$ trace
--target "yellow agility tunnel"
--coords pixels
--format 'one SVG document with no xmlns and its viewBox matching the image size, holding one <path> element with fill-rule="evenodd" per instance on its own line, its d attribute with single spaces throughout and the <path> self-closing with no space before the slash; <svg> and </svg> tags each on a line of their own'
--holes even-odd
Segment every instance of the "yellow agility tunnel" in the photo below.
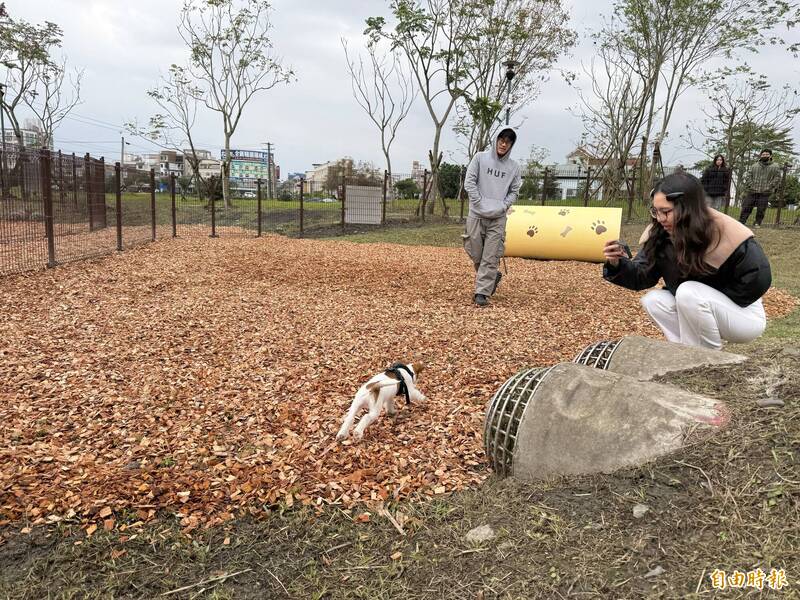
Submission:
<svg viewBox="0 0 800 600">
<path fill-rule="evenodd" d="M 592 207 L 524 206 L 514 206 L 509 210 L 506 226 L 505 256 L 553 260 L 574 260 L 592 262 L 604 262 L 603 247 L 608 240 L 618 240 L 620 236 L 622 208 Z"/>
</svg>

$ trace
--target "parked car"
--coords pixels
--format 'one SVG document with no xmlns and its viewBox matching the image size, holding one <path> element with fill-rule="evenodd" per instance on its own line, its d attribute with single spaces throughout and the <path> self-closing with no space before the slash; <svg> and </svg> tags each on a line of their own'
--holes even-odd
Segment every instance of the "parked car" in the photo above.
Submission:
<svg viewBox="0 0 800 600">
<path fill-rule="evenodd" d="M 337 202 L 337 200 L 333 198 L 324 198 L 320 200 L 320 201 L 324 203 L 333 203 Z"/>
<path fill-rule="evenodd" d="M 243 198 L 256 198 L 256 194 L 252 192 L 246 192 L 243 194 Z"/>
</svg>

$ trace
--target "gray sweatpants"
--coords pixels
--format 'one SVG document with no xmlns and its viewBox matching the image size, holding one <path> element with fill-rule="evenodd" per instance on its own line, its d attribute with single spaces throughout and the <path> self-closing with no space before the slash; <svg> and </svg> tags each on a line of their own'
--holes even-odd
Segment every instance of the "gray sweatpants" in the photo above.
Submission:
<svg viewBox="0 0 800 600">
<path fill-rule="evenodd" d="M 466 253 L 472 261 L 476 270 L 475 287 L 475 293 L 490 296 L 495 284 L 499 263 L 504 253 L 505 234 L 507 216 L 494 219 L 487 219 L 471 216 L 467 216 L 465 232 L 462 236 Z"/>
</svg>

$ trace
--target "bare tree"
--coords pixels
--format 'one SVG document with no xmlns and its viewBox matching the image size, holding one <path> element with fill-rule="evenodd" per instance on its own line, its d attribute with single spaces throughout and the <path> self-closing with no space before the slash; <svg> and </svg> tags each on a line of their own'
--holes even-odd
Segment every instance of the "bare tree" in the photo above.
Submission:
<svg viewBox="0 0 800 600">
<path fill-rule="evenodd" d="M 2 107 L 8 117 L 19 147 L 24 148 L 24 139 L 17 109 L 23 104 L 37 84 L 39 75 L 41 69 L 54 66 L 50 57 L 50 49 L 61 45 L 62 29 L 50 21 L 38 26 L 21 20 L 15 21 L 6 15 L 0 27 L 0 63 L 5 69 L 6 92 L 3 96 Z"/>
<path fill-rule="evenodd" d="M 81 103 L 80 90 L 84 71 L 76 69 L 73 74 L 69 74 L 70 94 L 65 88 L 65 81 L 67 77 L 66 58 L 63 58 L 60 63 L 45 62 L 39 63 L 35 66 L 35 83 L 24 95 L 23 100 L 39 121 L 44 137 L 42 145 L 48 147 L 52 146 L 55 131 L 63 120 Z"/>
<path fill-rule="evenodd" d="M 397 23 L 393 29 L 387 28 L 384 17 L 372 17 L 367 19 L 367 34 L 373 43 L 386 38 L 391 44 L 392 49 L 399 49 L 408 61 L 419 91 L 434 125 L 433 147 L 428 151 L 431 168 L 431 188 L 433 196 L 430 200 L 431 212 L 438 196 L 438 168 L 442 157 L 440 147 L 442 132 L 459 97 L 458 82 L 462 76 L 465 57 L 464 45 L 466 41 L 461 34 L 469 29 L 462 23 L 471 16 L 458 8 L 457 0 L 423 0 L 420 4 L 415 0 L 390 0 L 390 10 Z M 441 198 L 443 214 L 448 215 L 448 206 Z"/>
<path fill-rule="evenodd" d="M 162 111 L 152 116 L 146 126 L 141 126 L 135 121 L 126 124 L 126 129 L 132 134 L 148 140 L 162 148 L 182 152 L 192 171 L 192 176 L 201 195 L 206 183 L 201 175 L 200 166 L 201 159 L 198 155 L 193 133 L 199 102 L 198 98 L 202 96 L 202 92 L 193 81 L 186 68 L 172 64 L 167 75 L 161 78 L 159 85 L 146 93 L 154 100 Z M 189 152 L 185 152 L 187 144 Z"/>
<path fill-rule="evenodd" d="M 741 50 L 756 51 L 759 46 L 779 41 L 771 32 L 775 26 L 784 21 L 791 8 L 785 0 L 767 0 L 755 4 L 749 0 L 714 0 L 706 2 L 663 0 L 618 0 L 614 8 L 614 21 L 618 26 L 604 29 L 600 35 L 605 45 L 618 49 L 621 58 L 648 84 L 649 90 L 647 117 L 644 130 L 645 146 L 652 140 L 660 143 L 667 136 L 671 119 L 678 101 L 686 90 L 698 83 L 701 68 L 712 59 L 731 58 L 735 52 Z M 652 182 L 653 170 L 649 169 L 647 176 L 648 182 Z M 655 114 L 661 114 L 660 124 L 656 127 Z M 649 185 L 644 185 L 643 191 L 649 189 Z"/>
<path fill-rule="evenodd" d="M 365 67 L 363 58 L 360 54 L 357 61 L 351 58 L 348 52 L 347 41 L 343 38 L 342 43 L 351 80 L 352 93 L 357 102 L 380 131 L 381 147 L 386 161 L 387 171 L 391 177 L 392 171 L 390 149 L 396 137 L 398 128 L 409 112 L 416 97 L 411 74 L 404 71 L 397 52 L 391 51 L 379 55 L 380 51 L 378 42 L 367 44 L 367 53 L 369 57 L 369 66 Z"/>
<path fill-rule="evenodd" d="M 266 0 L 185 0 L 178 27 L 179 34 L 190 51 L 190 73 L 200 84 L 198 98 L 210 109 L 222 116 L 225 152 L 222 160 L 223 174 L 223 195 L 226 207 L 230 205 L 230 189 L 231 141 L 247 104 L 257 93 L 271 89 L 281 83 L 290 83 L 295 73 L 283 67 L 279 58 L 273 54 L 269 34 L 272 27 L 269 17 L 271 6 Z"/>
<path fill-rule="evenodd" d="M 721 152 L 726 156 L 727 166 L 732 169 L 736 183 L 740 182 L 748 166 L 755 158 L 762 147 L 769 146 L 776 150 L 791 151 L 791 132 L 794 121 L 800 112 L 800 96 L 792 86 L 786 85 L 776 89 L 769 82 L 766 76 L 754 72 L 747 65 L 734 69 L 725 69 L 702 84 L 709 103 L 701 110 L 706 118 L 702 125 L 690 124 L 687 131 L 687 140 L 692 147 L 712 155 Z"/>
<path fill-rule="evenodd" d="M 608 193 L 617 193 L 627 179 L 626 168 L 634 147 L 643 134 L 646 119 L 651 80 L 630 69 L 613 48 L 601 44 L 597 49 L 597 55 L 588 68 L 583 67 L 591 83 L 590 91 L 579 90 L 580 105 L 579 112 L 583 122 L 585 150 L 592 156 L 603 161 L 604 165 L 601 175 L 603 188 Z"/>
<path fill-rule="evenodd" d="M 454 128 L 464 139 L 469 158 L 487 146 L 494 130 L 500 126 L 503 107 L 509 94 L 514 99 L 513 108 L 518 111 L 535 99 L 557 59 L 575 44 L 577 34 L 568 27 L 569 16 L 562 6 L 560 0 L 497 0 L 493 2 L 460 1 L 461 11 L 467 11 L 470 17 L 459 22 L 466 29 L 459 34 L 464 40 L 465 61 L 463 74 L 458 83 L 462 103 L 457 108 L 457 122 Z M 510 60 L 514 60 L 514 76 L 509 85 L 504 64 Z"/>
</svg>

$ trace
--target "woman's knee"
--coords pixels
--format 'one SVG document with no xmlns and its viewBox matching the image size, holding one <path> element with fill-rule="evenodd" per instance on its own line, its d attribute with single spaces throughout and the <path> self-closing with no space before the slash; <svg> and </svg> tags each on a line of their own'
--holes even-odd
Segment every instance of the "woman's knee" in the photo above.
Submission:
<svg viewBox="0 0 800 600">
<path fill-rule="evenodd" d="M 678 286 L 675 295 L 676 302 L 679 307 L 693 309 L 707 302 L 706 294 L 704 293 L 707 288 L 704 284 L 693 281 L 687 281 Z"/>
<path fill-rule="evenodd" d="M 667 312 L 675 310 L 675 299 L 669 291 L 661 289 L 656 290 L 652 290 L 640 298 L 640 304 L 648 314 L 652 314 L 657 311 L 662 312 Z"/>
</svg>

